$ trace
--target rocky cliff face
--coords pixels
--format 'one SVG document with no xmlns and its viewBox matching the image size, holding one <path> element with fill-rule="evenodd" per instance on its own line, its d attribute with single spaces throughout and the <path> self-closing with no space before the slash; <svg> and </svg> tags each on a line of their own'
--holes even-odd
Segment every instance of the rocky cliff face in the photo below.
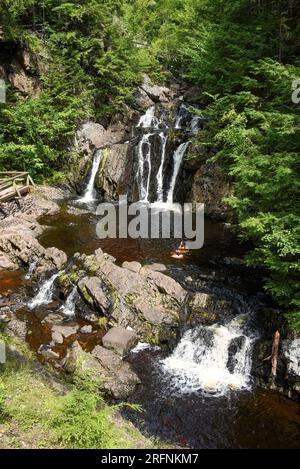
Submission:
<svg viewBox="0 0 300 469">
<path fill-rule="evenodd" d="M 196 170 L 196 168 L 189 174 L 190 186 L 190 200 L 196 202 L 205 204 L 205 214 L 212 219 L 220 221 L 230 221 L 233 216 L 233 212 L 223 199 L 233 194 L 232 182 L 224 173 L 219 165 L 215 163 L 202 163 Z"/>
<path fill-rule="evenodd" d="M 137 124 L 141 115 L 152 106 L 156 105 L 156 110 L 160 109 L 161 118 L 166 120 L 166 126 L 171 122 L 174 126 L 175 116 L 179 109 L 184 109 L 186 114 L 190 116 L 189 112 L 183 102 L 189 103 L 193 98 L 191 90 L 177 84 L 172 85 L 168 88 L 153 85 L 146 76 L 144 82 L 138 89 L 132 107 L 127 109 L 126 115 L 117 115 L 105 126 L 99 123 L 91 122 L 85 122 L 77 131 L 75 142 L 75 149 L 83 155 L 80 165 L 73 172 L 70 179 L 71 184 L 79 194 L 83 191 L 92 163 L 93 154 L 97 150 L 102 149 L 102 158 L 96 181 L 96 187 L 100 196 L 105 200 L 117 200 L 120 195 L 127 194 L 129 200 L 139 200 L 139 191 L 137 180 L 138 166 L 137 147 L 139 136 L 133 129 Z M 177 184 L 175 192 L 177 199 L 184 203 L 192 201 L 205 204 L 205 214 L 214 219 L 225 221 L 231 219 L 232 214 L 229 208 L 223 200 L 227 196 L 232 194 L 232 185 L 230 179 L 226 177 L 220 166 L 214 163 L 208 163 L 199 144 L 191 144 L 185 156 L 182 173 L 181 182 Z M 164 179 L 170 182 L 173 168 L 172 156 L 180 141 L 180 135 L 184 132 L 186 115 L 182 115 L 180 120 L 184 127 L 175 126 L 174 130 L 169 129 L 164 168 Z M 157 162 L 154 158 L 151 163 L 153 173 L 158 171 Z M 155 151 L 156 141 L 150 137 L 152 150 Z M 156 183 L 156 179 L 152 177 L 149 191 L 153 192 L 152 182 Z M 161 149 L 157 148 L 158 155 Z"/>
<path fill-rule="evenodd" d="M 11 84 L 23 97 L 34 96 L 40 92 L 40 84 L 37 75 L 36 70 L 38 70 L 41 64 L 39 57 L 33 57 L 29 50 L 18 47 L 17 44 L 10 41 L 6 41 L 4 38 L 0 38 L 0 77 Z"/>
</svg>

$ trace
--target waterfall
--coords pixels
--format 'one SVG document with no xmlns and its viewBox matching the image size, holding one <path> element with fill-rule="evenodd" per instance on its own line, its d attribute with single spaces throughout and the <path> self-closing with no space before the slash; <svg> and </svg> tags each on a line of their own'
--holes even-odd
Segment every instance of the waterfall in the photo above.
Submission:
<svg viewBox="0 0 300 469">
<path fill-rule="evenodd" d="M 87 186 L 83 195 L 84 196 L 79 199 L 79 202 L 88 203 L 94 201 L 96 198 L 96 192 L 94 186 L 95 181 L 99 167 L 101 159 L 101 150 L 97 150 L 94 156 L 92 169 L 89 180 Z"/>
<path fill-rule="evenodd" d="M 143 202 L 152 203 L 159 205 L 168 205 L 173 203 L 174 193 L 183 157 L 186 150 L 190 142 L 186 140 L 188 136 L 194 135 L 198 132 L 201 119 L 188 110 L 185 104 L 181 104 L 176 116 L 175 123 L 171 127 L 168 119 L 168 115 L 165 109 L 161 106 L 151 106 L 140 118 L 136 127 L 137 128 L 136 135 L 138 139 L 137 150 L 138 165 L 137 178 L 139 193 L 139 200 Z M 186 141 L 180 144 L 173 155 L 169 153 L 168 149 L 172 144 L 172 138 L 170 138 L 171 142 L 167 147 L 169 127 L 177 129 L 184 129 L 184 132 L 178 133 L 177 138 L 181 138 Z M 171 175 L 167 174 L 165 170 L 171 167 Z M 172 159 L 170 166 L 170 158 Z"/>
<path fill-rule="evenodd" d="M 189 130 L 192 135 L 196 135 L 197 134 L 199 130 L 199 126 L 201 121 L 200 117 L 196 116 L 194 116 L 191 121 L 190 124 Z"/>
<path fill-rule="evenodd" d="M 177 129 L 181 129 L 181 123 L 185 115 L 188 111 L 187 112 L 187 107 L 183 104 L 182 104 L 179 109 L 177 113 L 175 124 L 174 128 Z"/>
<path fill-rule="evenodd" d="M 200 390 L 218 396 L 226 394 L 230 390 L 250 389 L 251 353 L 253 338 L 243 333 L 241 322 L 245 319 L 241 314 L 226 325 L 215 324 L 211 326 L 201 326 L 195 329 L 187 330 L 171 356 L 161 361 L 161 366 L 165 376 L 171 377 L 172 384 L 176 391 L 183 393 L 195 392 Z"/>
<path fill-rule="evenodd" d="M 137 125 L 137 127 L 150 128 L 158 129 L 159 124 L 159 120 L 158 119 L 155 115 L 155 106 L 151 106 L 153 107 L 148 108 L 145 114 L 142 116 L 141 117 Z"/>
<path fill-rule="evenodd" d="M 159 202 L 163 202 L 163 168 L 165 160 L 166 145 L 167 141 L 167 135 L 166 137 L 162 131 L 159 135 L 160 135 L 161 143 L 161 161 L 157 174 L 157 201 Z"/>
<path fill-rule="evenodd" d="M 69 316 L 69 317 L 74 316 L 75 312 L 76 303 L 75 302 L 77 295 L 77 286 L 74 286 L 71 292 L 68 296 L 65 303 L 60 309 L 64 315 Z"/>
<path fill-rule="evenodd" d="M 32 300 L 28 303 L 28 308 L 33 309 L 41 305 L 45 304 L 49 304 L 52 300 L 53 293 L 54 287 L 54 283 L 56 279 L 61 273 L 62 272 L 58 272 L 58 273 L 53 274 L 50 278 L 43 283 L 38 292 Z"/>
<path fill-rule="evenodd" d="M 138 170 L 138 176 L 140 196 L 140 201 L 148 202 L 149 196 L 149 192 L 151 172 L 151 144 L 149 139 L 153 134 L 150 133 L 143 135 L 138 147 L 138 163 L 139 161 Z"/>
<path fill-rule="evenodd" d="M 181 144 L 176 150 L 173 155 L 173 161 L 174 165 L 173 168 L 173 172 L 171 181 L 170 186 L 167 197 L 167 203 L 171 204 L 173 203 L 174 193 L 178 175 L 185 152 L 187 148 L 190 143 L 190 141 Z"/>
<path fill-rule="evenodd" d="M 27 280 L 31 278 L 33 273 L 37 266 L 38 262 L 38 260 L 35 260 L 30 263 L 28 271 L 26 275 L 25 274 L 25 279 Z"/>
</svg>

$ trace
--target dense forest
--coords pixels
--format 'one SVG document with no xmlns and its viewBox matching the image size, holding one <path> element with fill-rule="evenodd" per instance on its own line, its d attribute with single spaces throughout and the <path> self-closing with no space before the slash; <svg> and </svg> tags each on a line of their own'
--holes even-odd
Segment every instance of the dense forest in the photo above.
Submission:
<svg viewBox="0 0 300 469">
<path fill-rule="evenodd" d="M 9 86 L 7 92 L 7 103 L 0 106 L 0 167 L 5 170 L 28 170 L 38 180 L 62 181 L 69 166 L 77 161 L 79 155 L 70 150 L 76 127 L 84 119 L 108 119 L 116 113 L 126 113 L 137 85 L 146 72 L 154 82 L 163 83 L 175 78 L 195 87 L 195 100 L 209 121 L 208 128 L 197 137 L 206 148 L 205 158 L 218 161 L 234 182 L 235 194 L 226 201 L 235 209 L 239 237 L 252 242 L 253 250 L 247 261 L 251 264 L 262 264 L 269 273 L 265 283 L 266 288 L 288 313 L 290 324 L 300 330 L 300 159 L 300 104 L 292 102 L 292 82 L 300 77 L 300 9 L 297 0 L 142 0 L 81 0 L 65 2 L 61 0 L 2 0 L 0 6 L 1 41 L 0 60 L 5 63 L 13 51 L 21 47 L 29 50 L 36 59 L 36 70 L 32 72 L 39 91 L 26 98 Z"/>
</svg>

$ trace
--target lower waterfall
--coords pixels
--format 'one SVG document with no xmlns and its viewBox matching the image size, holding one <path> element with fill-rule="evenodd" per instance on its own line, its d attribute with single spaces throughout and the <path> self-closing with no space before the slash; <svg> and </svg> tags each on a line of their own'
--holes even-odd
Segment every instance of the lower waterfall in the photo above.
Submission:
<svg viewBox="0 0 300 469">
<path fill-rule="evenodd" d="M 53 293 L 54 285 L 56 278 L 62 273 L 60 272 L 54 274 L 42 284 L 38 292 L 32 300 L 28 303 L 28 308 L 33 309 L 41 305 L 49 303 L 52 301 L 52 297 Z"/>
<path fill-rule="evenodd" d="M 195 329 L 190 329 L 186 331 L 176 348 L 170 356 L 161 361 L 161 366 L 164 373 L 171 381 L 176 392 L 185 393 L 195 392 L 200 390 L 218 396 L 226 394 L 230 390 L 249 389 L 251 382 L 251 351 L 254 338 L 243 332 L 243 325 L 244 315 L 239 315 L 226 325 L 215 324 L 210 326 L 200 326 Z"/>
</svg>

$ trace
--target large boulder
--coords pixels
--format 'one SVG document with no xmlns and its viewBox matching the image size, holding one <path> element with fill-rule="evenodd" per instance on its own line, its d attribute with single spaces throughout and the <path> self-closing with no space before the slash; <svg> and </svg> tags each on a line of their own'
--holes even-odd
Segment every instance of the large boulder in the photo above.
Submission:
<svg viewBox="0 0 300 469">
<path fill-rule="evenodd" d="M 174 97 L 174 93 L 171 89 L 164 86 L 160 86 L 152 83 L 148 75 L 144 75 L 144 81 L 139 87 L 141 91 L 141 95 L 137 97 L 140 104 L 144 106 L 145 104 L 154 103 L 169 103 Z M 146 98 L 147 95 L 148 101 Z"/>
<path fill-rule="evenodd" d="M 191 295 L 189 303 L 189 311 L 190 309 L 189 322 L 194 326 L 200 324 L 207 325 L 212 324 L 216 322 L 226 322 L 234 317 L 237 313 L 236 309 L 231 302 L 215 295 L 202 292 L 198 292 Z"/>
<path fill-rule="evenodd" d="M 147 268 L 141 267 L 139 263 L 125 263 L 123 267 L 117 265 L 101 251 L 97 250 L 96 255 L 92 256 L 78 255 L 77 258 L 85 271 L 92 272 L 91 276 L 83 278 L 78 285 L 83 297 L 90 307 L 99 307 L 100 300 L 96 298 L 99 294 L 101 299 L 105 296 L 106 304 L 102 303 L 101 312 L 109 318 L 114 325 L 125 329 L 129 327 L 133 328 L 140 339 L 158 342 L 174 338 L 180 322 L 180 316 L 187 294 L 180 284 L 170 277 L 162 273 Z"/>
<path fill-rule="evenodd" d="M 69 349 L 66 357 L 63 362 L 64 369 L 70 373 L 77 372 L 84 378 L 85 373 L 89 372 L 89 377 L 98 385 L 99 390 L 112 397 L 119 399 L 126 399 L 134 391 L 137 384 L 140 384 L 140 380 L 128 363 L 123 361 L 120 355 L 99 345 L 96 346 L 91 353 L 84 353 L 76 340 Z"/>
<path fill-rule="evenodd" d="M 124 355 L 132 348 L 137 344 L 138 339 L 136 333 L 132 330 L 119 327 L 113 327 L 103 336 L 102 341 L 104 347 L 114 350 L 117 353 L 122 356 Z"/>
<path fill-rule="evenodd" d="M 128 142 L 125 143 L 115 144 L 102 151 L 102 158 L 99 171 L 96 182 L 96 186 L 99 192 L 105 200 L 116 200 L 121 195 L 128 194 L 132 194 L 134 183 L 135 185 L 134 174 L 135 174 L 134 167 L 134 159 Z"/>
<path fill-rule="evenodd" d="M 110 307 L 111 301 L 108 293 L 105 289 L 105 285 L 103 281 L 97 277 L 85 277 L 79 281 L 78 286 L 81 293 L 83 297 L 87 302 L 90 306 L 94 306 L 98 310 L 100 310 L 103 314 L 107 313 Z"/>
<path fill-rule="evenodd" d="M 67 263 L 67 257 L 65 253 L 55 248 L 50 248 L 46 249 L 35 239 L 35 235 L 30 229 L 26 230 L 22 229 L 17 223 L 3 230 L 0 236 L 0 253 L 6 263 L 10 261 L 12 265 L 24 268 L 28 268 L 35 261 L 36 267 L 33 273 L 36 276 L 40 276 L 45 274 L 54 270 L 59 270 Z"/>
<path fill-rule="evenodd" d="M 106 148 L 107 147 L 124 141 L 124 125 L 121 123 L 117 123 L 112 125 L 107 128 L 100 124 L 92 121 L 90 121 L 83 124 L 78 130 L 76 134 L 76 140 L 75 142 L 76 146 L 81 152 L 90 153 L 96 149 Z"/>
</svg>

